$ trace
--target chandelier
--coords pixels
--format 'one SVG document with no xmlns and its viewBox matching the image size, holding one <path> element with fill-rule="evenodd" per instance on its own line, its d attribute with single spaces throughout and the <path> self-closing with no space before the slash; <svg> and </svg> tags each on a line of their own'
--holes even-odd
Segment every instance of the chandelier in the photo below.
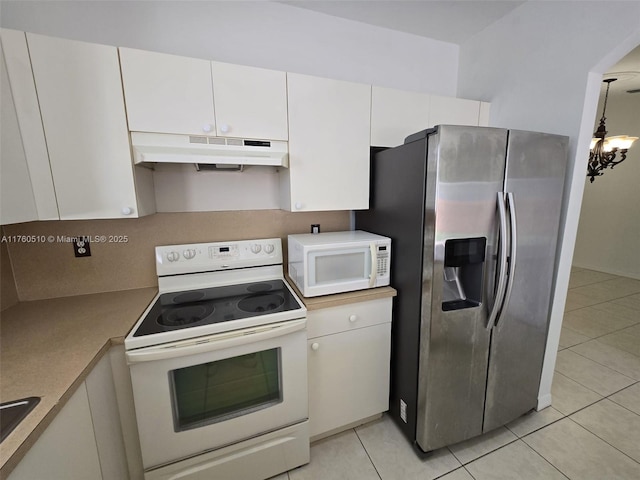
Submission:
<svg viewBox="0 0 640 480">
<path fill-rule="evenodd" d="M 618 79 L 610 78 L 602 81 L 607 84 L 602 115 L 599 125 L 591 141 L 587 176 L 590 177 L 590 182 L 593 183 L 595 177 L 603 175 L 605 169 L 609 167 L 612 168 L 626 159 L 627 151 L 638 137 L 631 137 L 624 135 L 606 137 L 607 133 L 605 123 L 606 118 L 605 115 L 610 84 Z M 618 153 L 620 154 L 619 159 L 615 160 Z"/>
</svg>

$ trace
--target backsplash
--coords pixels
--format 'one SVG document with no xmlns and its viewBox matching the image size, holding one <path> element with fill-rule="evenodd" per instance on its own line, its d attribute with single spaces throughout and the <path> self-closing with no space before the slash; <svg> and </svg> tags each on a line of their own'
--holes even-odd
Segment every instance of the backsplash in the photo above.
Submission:
<svg viewBox="0 0 640 480">
<path fill-rule="evenodd" d="M 16 296 L 22 301 L 140 288 L 157 285 L 153 247 L 160 245 L 281 237 L 286 249 L 286 235 L 293 233 L 306 233 L 310 231 L 310 224 L 320 224 L 323 232 L 350 229 L 349 211 L 328 212 L 292 213 L 279 210 L 237 211 L 177 213 L 161 213 L 137 219 L 89 220 L 35 222 L 3 226 L 3 234 L 12 240 L 22 236 L 36 240 L 31 243 L 12 241 L 2 247 L 2 307 L 5 308 L 5 295 L 10 302 Z M 90 243 L 91 257 L 75 258 L 71 238 L 76 236 L 104 237 L 104 241 Z M 15 280 L 15 290 L 11 292 L 11 282 L 5 279 L 6 248 Z"/>
</svg>

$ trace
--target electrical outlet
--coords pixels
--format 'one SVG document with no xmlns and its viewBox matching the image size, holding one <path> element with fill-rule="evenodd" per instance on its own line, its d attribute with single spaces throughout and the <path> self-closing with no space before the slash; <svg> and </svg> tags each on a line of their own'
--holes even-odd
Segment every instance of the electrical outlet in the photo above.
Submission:
<svg viewBox="0 0 640 480">
<path fill-rule="evenodd" d="M 320 224 L 311 224 L 311 233 L 314 234 L 320 233 Z"/>
<path fill-rule="evenodd" d="M 87 257 L 91 256 L 90 243 L 88 237 L 77 237 L 73 239 L 73 245 L 75 257 Z"/>
</svg>

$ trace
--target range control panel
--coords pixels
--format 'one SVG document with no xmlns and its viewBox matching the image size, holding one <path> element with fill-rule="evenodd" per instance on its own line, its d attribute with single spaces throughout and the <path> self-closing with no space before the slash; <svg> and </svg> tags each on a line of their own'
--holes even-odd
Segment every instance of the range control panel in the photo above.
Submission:
<svg viewBox="0 0 640 480">
<path fill-rule="evenodd" d="M 161 246 L 156 247 L 156 268 L 158 276 L 192 273 L 208 272 L 267 265 L 282 264 L 282 247 L 280 238 L 248 240 L 237 241 Z"/>
</svg>

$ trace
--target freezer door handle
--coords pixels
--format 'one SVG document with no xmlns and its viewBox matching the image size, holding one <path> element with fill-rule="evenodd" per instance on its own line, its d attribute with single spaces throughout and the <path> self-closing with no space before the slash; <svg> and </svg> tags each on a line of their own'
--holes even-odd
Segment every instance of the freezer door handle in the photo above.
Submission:
<svg viewBox="0 0 640 480">
<path fill-rule="evenodd" d="M 498 281 L 493 306 L 491 310 L 487 324 L 487 329 L 492 329 L 495 324 L 498 315 L 501 309 L 505 295 L 507 275 L 508 259 L 508 254 L 507 250 L 508 242 L 508 236 L 506 204 L 503 191 L 497 193 L 499 220 L 500 254 L 498 268 Z"/>
<path fill-rule="evenodd" d="M 510 252 L 508 261 L 509 267 L 507 286 L 502 304 L 501 311 L 504 309 L 504 306 L 508 305 L 511 294 L 513 289 L 515 268 L 516 268 L 517 233 L 516 218 L 516 210 L 514 198 L 514 194 L 511 192 L 507 192 L 507 203 L 510 220 L 509 248 Z M 499 324 L 497 318 L 495 324 Z"/>
</svg>

